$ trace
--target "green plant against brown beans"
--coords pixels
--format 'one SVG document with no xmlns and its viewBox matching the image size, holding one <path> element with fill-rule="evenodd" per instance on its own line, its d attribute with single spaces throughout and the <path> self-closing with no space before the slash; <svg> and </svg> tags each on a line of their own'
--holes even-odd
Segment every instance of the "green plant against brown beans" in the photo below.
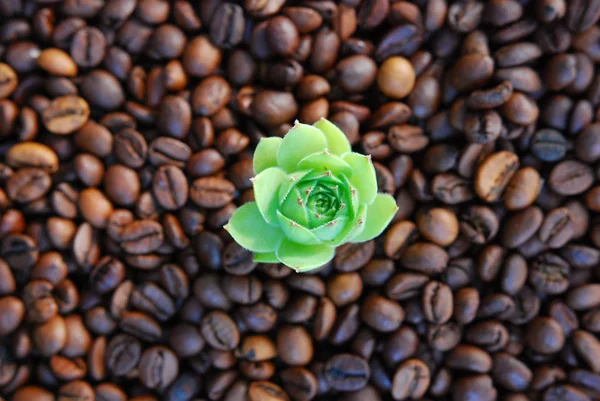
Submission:
<svg viewBox="0 0 600 401">
<path fill-rule="evenodd" d="M 248 202 L 236 211 L 225 228 L 241 246 L 253 252 L 255 262 L 282 263 L 302 273 L 324 265 L 334 257 L 336 247 L 348 242 L 362 242 L 375 238 L 386 228 L 398 209 L 394 197 L 377 192 L 376 173 L 370 156 L 352 152 L 345 134 L 336 126 L 324 118 L 311 126 L 297 122 L 284 138 L 275 137 L 262 139 L 256 149 L 253 160 L 255 176 L 252 180 L 256 202 Z"/>
</svg>

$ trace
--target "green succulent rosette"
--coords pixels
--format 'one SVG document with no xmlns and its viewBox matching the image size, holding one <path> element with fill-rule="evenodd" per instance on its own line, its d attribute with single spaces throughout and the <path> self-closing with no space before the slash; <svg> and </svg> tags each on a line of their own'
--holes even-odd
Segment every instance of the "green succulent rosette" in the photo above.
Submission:
<svg viewBox="0 0 600 401">
<path fill-rule="evenodd" d="M 344 133 L 332 123 L 324 118 L 311 126 L 297 122 L 284 138 L 274 137 L 262 139 L 257 146 L 253 160 L 255 176 L 252 180 L 256 202 L 245 203 L 233 215 L 225 228 L 241 246 L 255 253 L 254 261 L 265 263 L 282 263 L 300 272 L 308 271 L 324 265 L 334 257 L 336 247 L 348 242 L 362 242 L 375 238 L 386 228 L 398 209 L 394 197 L 378 193 L 376 175 L 370 156 L 353 152 Z"/>
</svg>

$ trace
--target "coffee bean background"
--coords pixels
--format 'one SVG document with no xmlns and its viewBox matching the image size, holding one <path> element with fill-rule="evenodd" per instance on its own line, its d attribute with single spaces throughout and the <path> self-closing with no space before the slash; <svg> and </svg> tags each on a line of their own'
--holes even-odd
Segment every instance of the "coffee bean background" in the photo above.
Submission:
<svg viewBox="0 0 600 401">
<path fill-rule="evenodd" d="M 600 401 L 600 78 L 596 69 L 600 59 L 600 0 L 0 0 L 0 401 L 496 401 Z M 341 246 L 331 264 L 302 276 L 279 264 L 259 264 L 222 229 L 238 206 L 252 199 L 253 151 L 260 138 L 285 135 L 296 119 L 309 124 L 327 117 L 344 131 L 356 151 L 372 155 L 380 191 L 394 195 L 400 208 L 388 229 L 374 241 Z"/>
</svg>

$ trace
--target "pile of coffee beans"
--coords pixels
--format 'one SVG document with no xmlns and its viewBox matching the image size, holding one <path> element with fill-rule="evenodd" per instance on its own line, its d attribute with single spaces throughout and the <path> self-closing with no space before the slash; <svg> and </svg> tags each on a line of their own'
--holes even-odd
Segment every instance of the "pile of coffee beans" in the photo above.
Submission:
<svg viewBox="0 0 600 401">
<path fill-rule="evenodd" d="M 600 60 L 600 0 L 0 0 L 0 400 L 22 401 L 582 401 L 600 400 L 600 76 L 594 72 Z M 342 128 L 356 151 L 372 155 L 380 191 L 394 195 L 400 209 L 388 229 L 374 241 L 340 246 L 333 262 L 309 274 L 297 274 L 283 265 L 254 263 L 252 254 L 238 246 L 223 228 L 237 207 L 252 199 L 252 153 L 260 138 L 285 135 L 295 120 L 313 123 L 324 116 Z"/>
</svg>

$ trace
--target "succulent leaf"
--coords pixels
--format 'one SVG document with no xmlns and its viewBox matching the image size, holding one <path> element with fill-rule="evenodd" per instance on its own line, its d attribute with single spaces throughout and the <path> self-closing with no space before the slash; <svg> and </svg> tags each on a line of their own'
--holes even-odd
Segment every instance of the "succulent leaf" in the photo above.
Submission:
<svg viewBox="0 0 600 401">
<path fill-rule="evenodd" d="M 377 194 L 375 200 L 369 205 L 367 207 L 364 230 L 351 239 L 352 242 L 362 242 L 370 240 L 380 235 L 390 222 L 398 209 L 395 199 L 391 196 L 387 194 Z"/>
<path fill-rule="evenodd" d="M 299 272 L 308 271 L 319 267 L 327 263 L 334 258 L 335 248 L 331 246 L 323 244 L 315 245 L 304 245 L 293 242 L 288 239 L 283 239 L 276 253 L 279 260 L 283 263 Z"/>
<path fill-rule="evenodd" d="M 351 177 L 348 177 L 352 185 L 357 189 L 359 196 L 359 202 L 370 204 L 374 200 L 377 193 L 377 182 L 375 170 L 370 157 L 355 152 L 351 152 L 342 156 L 343 160 L 347 162 L 353 169 L 353 173 Z"/>
<path fill-rule="evenodd" d="M 331 153 L 327 148 L 324 151 L 311 154 L 302 159 L 298 164 L 298 168 L 303 169 L 317 169 L 329 171 L 335 175 L 340 174 L 344 174 L 348 175 L 352 174 L 352 168 L 340 157 Z"/>
<path fill-rule="evenodd" d="M 329 241 L 333 241 L 344 229 L 348 221 L 348 218 L 344 216 L 340 216 L 333 219 L 331 221 L 312 229 L 312 233 L 321 241 L 325 242 Z"/>
<path fill-rule="evenodd" d="M 283 237 L 283 233 L 280 228 L 269 225 L 263 218 L 255 202 L 249 202 L 238 208 L 231 218 L 228 224 L 224 227 L 239 245 L 253 252 L 272 252 L 278 247 Z"/>
<path fill-rule="evenodd" d="M 281 168 L 275 167 L 270 167 L 253 178 L 253 181 L 255 200 L 260 211 L 264 219 L 270 224 L 276 224 L 277 216 L 277 209 L 279 206 L 278 190 L 282 183 L 287 179 L 287 175 Z"/>
<path fill-rule="evenodd" d="M 275 252 L 266 252 L 264 253 L 254 253 L 253 261 L 257 263 L 280 263 L 280 262 Z"/>
<path fill-rule="evenodd" d="M 277 211 L 277 216 L 280 223 L 281 228 L 288 239 L 294 242 L 307 245 L 315 245 L 321 242 L 308 228 L 283 215 L 281 212 Z"/>
<path fill-rule="evenodd" d="M 322 131 L 327 139 L 327 148 L 333 153 L 339 156 L 351 151 L 351 147 L 347 137 L 338 127 L 326 119 L 322 118 L 314 124 L 315 127 Z"/>
<path fill-rule="evenodd" d="M 308 225 L 308 212 L 306 208 L 300 192 L 298 188 L 293 188 L 284 201 L 281 205 L 279 210 L 283 215 L 296 222 L 302 225 Z"/>
<path fill-rule="evenodd" d="M 362 232 L 365 226 L 365 220 L 367 209 L 367 205 L 360 205 L 357 215 L 355 219 L 349 220 L 344 228 L 330 243 L 331 244 L 336 247 L 349 241 L 358 235 Z"/>
<path fill-rule="evenodd" d="M 318 129 L 312 126 L 300 123 L 296 123 L 292 129 L 285 135 L 277 154 L 277 164 L 287 172 L 290 173 L 298 170 L 297 165 L 299 161 L 310 154 L 322 151 L 327 148 L 327 140 L 324 134 Z"/>
<path fill-rule="evenodd" d="M 277 159 L 276 157 L 280 146 L 284 139 L 277 137 L 270 137 L 261 139 L 255 149 L 253 160 L 253 167 L 255 175 L 270 167 L 277 167 Z"/>
</svg>

